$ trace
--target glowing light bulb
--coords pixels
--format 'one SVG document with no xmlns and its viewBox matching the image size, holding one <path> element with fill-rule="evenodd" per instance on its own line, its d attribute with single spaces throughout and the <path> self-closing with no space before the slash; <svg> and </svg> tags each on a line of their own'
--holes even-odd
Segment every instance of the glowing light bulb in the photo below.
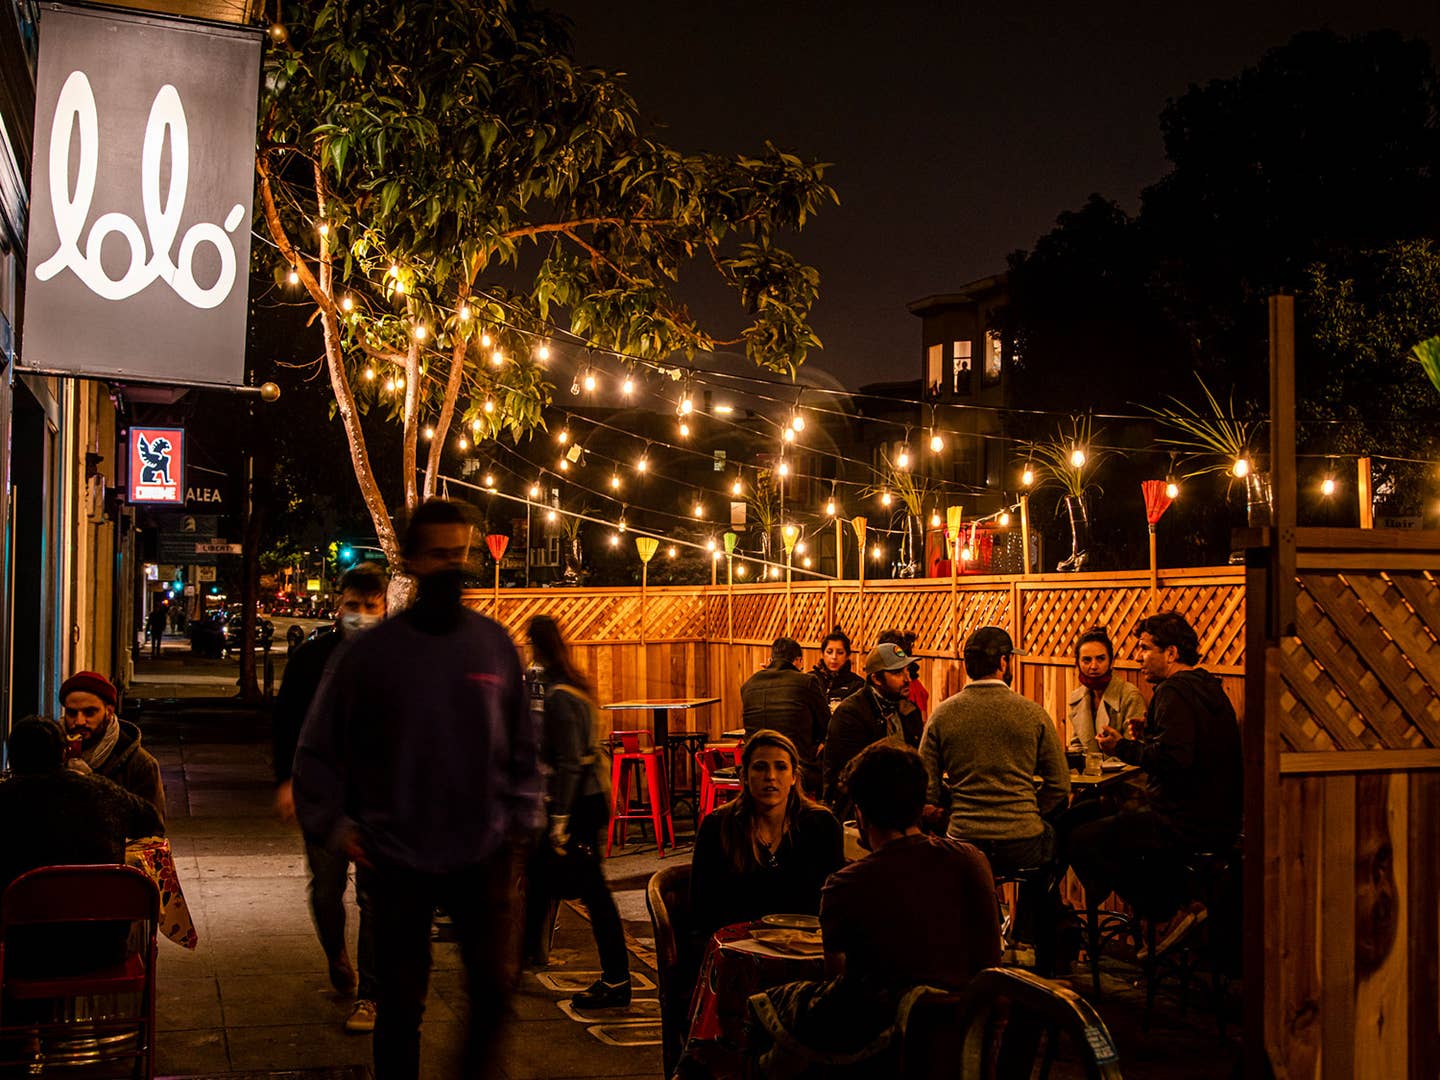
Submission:
<svg viewBox="0 0 1440 1080">
<path fill-rule="evenodd" d="M 880 498 L 881 506 L 889 507 L 891 504 L 891 494 L 887 491 L 882 491 Z"/>
<path fill-rule="evenodd" d="M 622 384 L 622 394 L 628 396 L 633 393 L 634 386 L 632 377 L 627 374 Z"/>
<path fill-rule="evenodd" d="M 593 393 L 596 388 L 596 381 L 595 376 L 588 369 L 584 377 L 583 383 L 585 391 Z"/>
<path fill-rule="evenodd" d="M 679 410 L 682 415 L 689 415 L 693 410 L 693 402 L 691 398 L 687 393 L 681 400 L 679 404 Z"/>
<path fill-rule="evenodd" d="M 300 279 L 297 269 L 292 265 L 287 278 L 289 284 L 294 285 L 299 283 Z"/>
<path fill-rule="evenodd" d="M 897 456 L 896 463 L 897 468 L 904 470 L 908 469 L 910 464 L 910 455 L 907 447 L 902 449 Z"/>
<path fill-rule="evenodd" d="M 1000 527 L 1007 527 L 1010 523 L 1010 515 L 1008 511 L 1002 511 L 997 520 Z"/>
<path fill-rule="evenodd" d="M 743 578 L 747 573 L 747 569 L 746 565 L 742 563 L 736 569 L 736 575 Z"/>
<path fill-rule="evenodd" d="M 707 539 L 706 547 L 708 551 L 714 552 L 717 548 L 716 542 L 713 537 Z"/>
<path fill-rule="evenodd" d="M 386 392 L 392 392 L 395 390 L 396 386 L 394 378 L 388 378 L 384 384 L 384 388 Z"/>
<path fill-rule="evenodd" d="M 328 236 L 329 232 L 329 227 L 328 222 L 322 221 L 318 227 L 319 234 L 323 237 Z"/>
<path fill-rule="evenodd" d="M 802 540 L 796 543 L 794 551 L 798 554 L 804 554 L 806 550 L 806 545 Z"/>
<path fill-rule="evenodd" d="M 568 428 L 562 428 L 557 435 L 557 440 L 561 445 L 565 445 L 569 440 L 569 435 Z"/>
<path fill-rule="evenodd" d="M 433 427 L 427 426 L 424 430 L 424 437 L 427 441 L 433 439 L 434 433 Z"/>
<path fill-rule="evenodd" d="M 570 464 L 567 458 L 563 457 L 558 461 L 558 470 L 562 472 L 569 472 Z"/>
<path fill-rule="evenodd" d="M 405 385 L 405 380 L 403 376 L 396 376 L 396 385 L 398 389 L 403 389 Z"/>
<path fill-rule="evenodd" d="M 667 557 L 672 559 L 675 558 L 677 554 L 677 550 L 675 546 L 672 545 L 667 548 Z"/>
<path fill-rule="evenodd" d="M 426 326 L 422 324 L 418 324 L 413 331 L 416 341 L 424 341 L 428 335 L 428 330 Z"/>
<path fill-rule="evenodd" d="M 458 448 L 462 451 L 468 449 L 468 441 L 463 436 L 458 439 Z"/>
<path fill-rule="evenodd" d="M 792 429 L 787 427 L 783 431 L 782 438 L 785 443 L 794 443 L 796 436 L 796 432 Z"/>
<path fill-rule="evenodd" d="M 791 525 L 787 525 L 783 527 L 783 535 L 788 538 L 794 536 L 796 532 L 795 526 Z"/>
<path fill-rule="evenodd" d="M 399 274 L 399 268 L 397 264 L 392 263 L 388 271 L 388 275 L 392 278 L 397 278 Z"/>
<path fill-rule="evenodd" d="M 802 559 L 802 566 L 806 568 L 811 567 L 812 563 L 811 558 L 807 556 Z"/>
<path fill-rule="evenodd" d="M 621 483 L 618 474 L 612 474 L 610 481 L 610 487 L 614 490 L 619 490 Z"/>
<path fill-rule="evenodd" d="M 626 520 L 622 517 L 619 521 L 617 526 L 620 533 L 624 533 L 627 529 L 627 524 Z"/>
<path fill-rule="evenodd" d="M 1180 486 L 1176 483 L 1172 481 L 1167 483 L 1165 490 L 1166 497 L 1172 500 L 1177 499 L 1180 493 Z"/>
<path fill-rule="evenodd" d="M 1022 474 L 1021 481 L 1023 486 L 1029 487 L 1034 483 L 1034 475 L 1032 467 L 1028 463 Z"/>
<path fill-rule="evenodd" d="M 883 550 L 880 545 L 876 544 L 872 549 L 872 558 L 877 561 L 881 559 L 883 555 Z"/>
<path fill-rule="evenodd" d="M 494 401 L 488 397 L 483 404 L 483 411 L 488 414 L 494 412 Z"/>
<path fill-rule="evenodd" d="M 609 538 L 609 542 L 612 547 L 618 546 L 620 538 L 618 534 L 612 533 Z"/>
<path fill-rule="evenodd" d="M 941 520 L 938 511 L 933 511 L 930 520 L 930 528 L 939 528 L 941 525 Z"/>
<path fill-rule="evenodd" d="M 500 350 L 496 349 L 491 356 L 491 360 L 492 366 L 498 367 L 503 365 L 504 361 L 504 355 Z"/>
<path fill-rule="evenodd" d="M 484 479 L 484 486 L 489 487 L 494 487 L 494 479 L 493 474 L 486 472 Z"/>
<path fill-rule="evenodd" d="M 944 447 L 944 441 L 942 436 L 938 433 L 932 433 L 930 440 L 930 448 L 932 452 L 939 453 L 943 451 Z"/>
<path fill-rule="evenodd" d="M 702 518 L 704 510 L 703 504 L 696 502 L 692 509 L 693 516 L 696 518 Z"/>
<path fill-rule="evenodd" d="M 1079 447 L 1073 449 L 1069 459 L 1072 467 L 1078 469 L 1082 468 L 1085 465 L 1087 458 L 1085 451 Z"/>
<path fill-rule="evenodd" d="M 970 547 L 966 546 L 961 549 L 960 557 L 962 561 L 969 561 L 972 557 L 972 552 Z"/>
<path fill-rule="evenodd" d="M 557 519 L 557 513 L 553 509 L 548 511 L 547 510 L 546 519 L 548 523 L 554 523 Z"/>
<path fill-rule="evenodd" d="M 714 407 L 714 413 L 722 415 L 728 415 L 734 412 L 733 406 L 726 404 L 719 404 Z"/>
<path fill-rule="evenodd" d="M 833 498 L 827 501 L 825 508 L 826 515 L 833 517 L 836 512 L 835 504 Z"/>
<path fill-rule="evenodd" d="M 480 343 L 482 348 L 488 348 L 492 345 L 493 340 L 488 332 L 482 332 Z"/>
<path fill-rule="evenodd" d="M 536 351 L 537 359 L 542 362 L 550 360 L 551 351 L 547 343 L 541 343 Z"/>
<path fill-rule="evenodd" d="M 1328 496 L 1333 495 L 1336 488 L 1335 480 L 1331 477 L 1327 477 L 1322 481 L 1321 490 L 1323 495 Z"/>
<path fill-rule="evenodd" d="M 1244 478 L 1250 473 L 1250 464 L 1246 458 L 1242 457 L 1236 459 L 1232 466 L 1231 471 L 1236 478 Z"/>
<path fill-rule="evenodd" d="M 777 471 L 779 476 L 783 478 L 789 476 L 789 467 L 787 462 L 781 461 L 778 466 Z"/>
<path fill-rule="evenodd" d="M 791 418 L 791 426 L 796 433 L 800 432 L 804 430 L 806 422 L 803 416 L 798 413 Z"/>
<path fill-rule="evenodd" d="M 539 483 L 531 484 L 529 491 L 529 495 L 531 499 L 540 498 L 541 490 Z"/>
<path fill-rule="evenodd" d="M 643 456 L 638 461 L 636 465 L 637 472 L 646 473 L 648 470 L 648 458 Z"/>
<path fill-rule="evenodd" d="M 737 477 L 731 486 L 732 495 L 738 497 L 742 495 L 743 491 L 743 486 L 741 480 Z"/>
<path fill-rule="evenodd" d="M 687 422 L 682 421 L 679 426 L 678 431 L 681 438 L 688 438 L 690 434 L 690 428 Z"/>
<path fill-rule="evenodd" d="M 366 381 L 373 381 L 375 377 L 375 372 L 373 368 L 367 367 L 362 374 Z"/>
<path fill-rule="evenodd" d="M 404 294 L 406 290 L 404 283 L 401 281 L 397 280 L 394 287 L 394 291 L 398 294 Z"/>
<path fill-rule="evenodd" d="M 472 421 L 471 428 L 474 435 L 478 436 L 481 430 L 481 422 L 478 418 Z"/>
<path fill-rule="evenodd" d="M 348 313 L 352 311 L 354 307 L 354 302 L 352 297 L 348 294 L 342 297 L 341 306 L 342 310 Z"/>
<path fill-rule="evenodd" d="M 462 304 L 458 312 L 459 318 L 463 321 L 468 321 L 471 316 L 471 310 L 468 304 Z M 482 339 L 482 344 L 484 343 Z"/>
</svg>

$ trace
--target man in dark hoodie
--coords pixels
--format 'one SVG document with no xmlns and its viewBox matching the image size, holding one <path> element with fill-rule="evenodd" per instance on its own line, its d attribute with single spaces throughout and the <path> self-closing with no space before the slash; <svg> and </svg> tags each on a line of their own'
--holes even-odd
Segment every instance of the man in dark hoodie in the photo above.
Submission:
<svg viewBox="0 0 1440 1080">
<path fill-rule="evenodd" d="M 1146 810 L 1120 813 L 1076 827 L 1069 840 L 1069 859 L 1089 895 L 1105 896 L 1114 890 L 1147 916 L 1169 916 L 1186 898 L 1176 893 L 1176 864 L 1190 852 L 1228 848 L 1240 831 L 1242 806 L 1240 733 L 1235 712 L 1218 678 L 1200 667 L 1197 633 L 1178 612 L 1167 611 L 1146 618 L 1139 625 L 1142 675 L 1155 687 L 1144 723 L 1128 736 L 1107 726 L 1096 734 L 1103 751 L 1144 769 L 1150 805 Z"/>
<path fill-rule="evenodd" d="M 430 972 L 432 911 L 437 904 L 450 913 L 466 969 L 469 1004 L 466 1057 L 461 1075 L 478 1080 L 495 1075 L 498 1044 L 510 990 L 511 929 L 517 848 L 543 825 L 537 726 L 531 715 L 516 647 L 502 626 L 462 605 L 461 594 L 474 531 L 467 506 L 433 498 L 414 510 L 401 546 L 405 569 L 419 581 L 415 605 L 341 644 L 327 668 L 301 732 L 293 770 L 293 800 L 304 833 L 322 840 L 366 869 L 374 919 L 378 1002 L 373 1048 L 376 1080 L 414 1080 L 419 1074 L 420 1030 Z"/>
<path fill-rule="evenodd" d="M 150 803 L 164 822 L 165 798 L 158 762 L 141 746 L 140 730 L 133 724 L 120 720 L 116 714 L 118 692 L 110 680 L 97 672 L 81 671 L 61 684 L 60 692 L 67 743 L 68 766 L 75 772 L 99 774 Z"/>
</svg>

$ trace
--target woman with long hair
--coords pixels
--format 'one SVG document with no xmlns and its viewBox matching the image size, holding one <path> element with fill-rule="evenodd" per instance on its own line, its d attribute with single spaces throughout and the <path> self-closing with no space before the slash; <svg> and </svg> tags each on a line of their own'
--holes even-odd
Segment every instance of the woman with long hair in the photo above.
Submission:
<svg viewBox="0 0 1440 1080">
<path fill-rule="evenodd" d="M 821 658 L 811 670 L 825 696 L 829 708 L 832 714 L 843 700 L 864 686 L 864 680 L 853 670 L 851 662 L 851 640 L 837 624 L 821 643 Z"/>
<path fill-rule="evenodd" d="M 547 768 L 547 829 L 532 864 L 530 887 L 548 910 L 550 899 L 561 889 L 586 904 L 603 967 L 600 979 L 571 999 L 575 1009 L 591 1009 L 628 1006 L 631 998 L 631 984 L 622 923 L 601 867 L 604 834 L 609 812 L 605 775 L 596 750 L 595 725 L 598 713 L 589 682 L 575 665 L 559 625 L 549 616 L 537 615 L 529 623 L 528 635 L 534 661 L 542 670 L 545 689 L 544 710 L 540 755 Z"/>
<path fill-rule="evenodd" d="M 779 913 L 818 914 L 821 888 L 829 875 L 843 865 L 843 834 L 840 824 L 830 811 L 805 795 L 799 782 L 799 754 L 793 742 L 781 733 L 764 728 L 751 735 L 745 744 L 741 765 L 742 786 L 738 798 L 705 817 L 698 830 L 692 862 L 691 897 L 695 930 L 704 938 L 722 926 Z"/>
</svg>

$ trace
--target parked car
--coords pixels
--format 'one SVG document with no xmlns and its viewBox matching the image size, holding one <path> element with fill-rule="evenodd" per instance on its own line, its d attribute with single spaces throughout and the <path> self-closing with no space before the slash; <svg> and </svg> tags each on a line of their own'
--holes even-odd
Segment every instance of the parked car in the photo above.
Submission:
<svg viewBox="0 0 1440 1080">
<path fill-rule="evenodd" d="M 230 616 L 226 623 L 224 647 L 226 656 L 240 649 L 243 616 L 239 613 Z M 270 619 L 257 616 L 254 643 L 256 647 L 267 648 L 274 634 L 274 624 Z"/>
<path fill-rule="evenodd" d="M 188 625 L 189 638 L 193 655 L 202 658 L 219 659 L 227 652 L 225 623 L 223 614 L 215 612 L 202 618 L 193 620 Z"/>
</svg>

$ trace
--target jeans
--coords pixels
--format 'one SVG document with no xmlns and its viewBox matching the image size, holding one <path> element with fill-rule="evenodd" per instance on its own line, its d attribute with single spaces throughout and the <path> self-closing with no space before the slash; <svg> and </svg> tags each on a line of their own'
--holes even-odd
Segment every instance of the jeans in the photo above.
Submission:
<svg viewBox="0 0 1440 1080">
<path fill-rule="evenodd" d="M 350 864 L 346 857 L 307 837 L 305 846 L 309 875 L 309 904 L 318 938 L 328 959 L 333 960 L 345 952 L 346 915 L 343 901 Z M 356 898 L 359 911 L 359 926 L 357 948 L 357 998 L 374 1001 L 376 997 L 374 922 L 370 901 L 368 874 L 364 868 L 356 867 Z"/>
<path fill-rule="evenodd" d="M 450 914 L 466 971 L 470 1014 L 462 1076 L 476 1080 L 497 1075 L 498 1043 L 510 992 L 511 906 L 515 881 L 512 849 L 505 846 L 474 866 L 444 874 L 430 874 L 393 864 L 379 864 L 367 875 L 374 914 L 378 987 L 377 1016 L 373 1047 L 376 1080 L 418 1080 L 421 1026 L 431 963 L 431 926 L 433 909 L 440 905 Z"/>
<path fill-rule="evenodd" d="M 1185 899 L 1179 869 L 1188 850 L 1165 821 L 1150 811 L 1118 813 L 1079 824 L 1068 830 L 1067 857 L 1091 901 L 1097 903 L 1114 891 L 1145 917 L 1162 918 L 1174 913 Z"/>
</svg>

